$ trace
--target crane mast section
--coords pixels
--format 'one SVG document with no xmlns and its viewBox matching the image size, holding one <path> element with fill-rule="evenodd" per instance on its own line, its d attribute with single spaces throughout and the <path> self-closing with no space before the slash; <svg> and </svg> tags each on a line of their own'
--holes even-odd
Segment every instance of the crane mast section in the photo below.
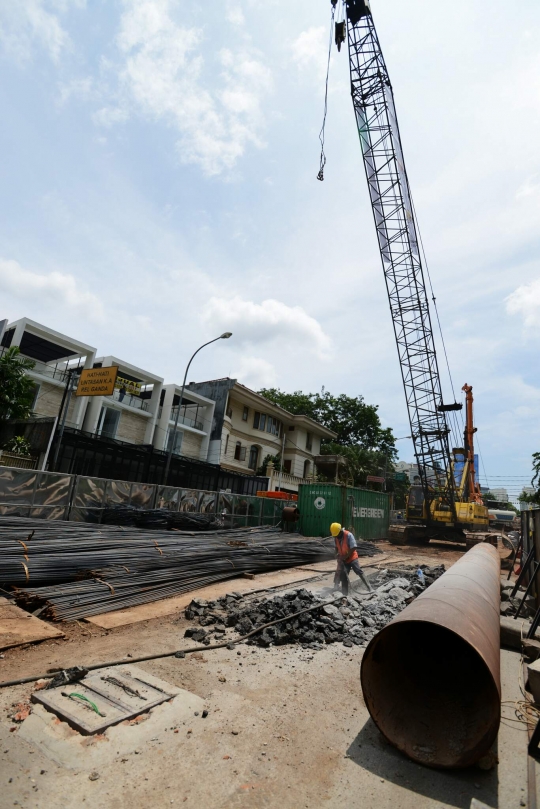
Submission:
<svg viewBox="0 0 540 809">
<path fill-rule="evenodd" d="M 442 405 L 442 394 L 425 280 L 419 251 L 418 240 L 391 84 L 370 11 L 359 17 L 351 12 L 351 7 L 358 4 L 348 1 L 348 39 L 352 96 L 390 306 L 416 459 L 422 486 L 428 501 L 439 495 L 447 503 L 455 520 L 455 486 L 450 465 L 449 431 L 445 413 L 438 408 Z"/>
</svg>

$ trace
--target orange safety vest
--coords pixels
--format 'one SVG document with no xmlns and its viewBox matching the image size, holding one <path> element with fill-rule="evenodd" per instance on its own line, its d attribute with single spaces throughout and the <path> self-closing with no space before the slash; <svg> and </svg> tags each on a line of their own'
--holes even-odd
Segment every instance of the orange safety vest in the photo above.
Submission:
<svg viewBox="0 0 540 809">
<path fill-rule="evenodd" d="M 348 537 L 350 532 L 344 529 L 343 531 L 343 535 L 340 540 L 339 536 L 335 538 L 336 549 L 339 557 L 344 564 L 349 564 L 359 558 L 356 548 L 351 549 L 348 545 Z"/>
</svg>

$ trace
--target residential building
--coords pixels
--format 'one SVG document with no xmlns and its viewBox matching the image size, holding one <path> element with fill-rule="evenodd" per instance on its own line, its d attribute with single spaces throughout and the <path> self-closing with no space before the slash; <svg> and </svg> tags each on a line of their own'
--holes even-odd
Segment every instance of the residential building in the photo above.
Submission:
<svg viewBox="0 0 540 809">
<path fill-rule="evenodd" d="M 34 415 L 58 417 L 70 369 L 118 367 L 116 385 L 112 395 L 83 397 L 71 395 L 65 426 L 81 433 L 69 433 L 71 465 L 78 443 L 100 437 L 138 446 L 167 452 L 172 444 L 174 456 L 221 466 L 223 472 L 252 476 L 258 471 L 261 477 L 270 477 L 270 488 L 297 493 L 299 483 L 311 481 L 316 474 L 315 460 L 320 454 L 321 439 L 335 439 L 336 434 L 306 416 L 291 414 L 233 379 L 228 378 L 188 384 L 183 392 L 179 384 L 164 384 L 161 377 L 111 355 L 96 357 L 96 349 L 23 317 L 14 323 L 0 322 L 0 352 L 16 344 L 23 355 L 32 359 L 37 364 L 28 374 L 35 382 Z M 267 461 L 278 456 L 283 460 L 280 471 Z M 85 444 L 85 459 L 91 449 Z"/>
<path fill-rule="evenodd" d="M 509 502 L 509 497 L 507 489 L 502 487 L 500 488 L 492 488 L 491 493 L 493 496 L 493 500 L 499 502 Z"/>
<path fill-rule="evenodd" d="M 153 445 L 160 450 L 169 451 L 175 434 L 173 453 L 179 455 L 203 461 L 208 460 L 210 436 L 214 414 L 215 402 L 193 391 L 185 392 L 180 404 L 180 398 L 182 391 L 181 385 L 169 384 L 163 387 L 160 397 L 160 405 L 154 435 Z M 174 427 L 177 414 L 178 415 L 176 432 Z"/>
<path fill-rule="evenodd" d="M 6 325 L 1 340 L 0 351 L 5 352 L 9 347 L 17 346 L 22 355 L 34 361 L 34 368 L 28 372 L 28 376 L 35 382 L 33 413 L 38 416 L 58 417 L 67 381 L 67 370 L 74 368 L 91 368 L 95 362 L 96 349 L 27 318 L 22 318 Z M 72 396 L 67 411 L 66 424 L 77 429 L 81 429 L 88 403 L 88 397 L 78 397 Z"/>
<path fill-rule="evenodd" d="M 208 460 L 232 471 L 253 474 L 262 466 L 266 474 L 265 458 L 279 456 L 283 458 L 282 472 L 271 476 L 270 488 L 296 492 L 300 483 L 311 481 L 316 473 L 315 466 L 315 457 L 320 454 L 321 439 L 334 439 L 336 434 L 306 416 L 294 415 L 241 384 L 235 379 L 226 378 L 190 384 L 186 387 L 186 394 L 198 393 L 215 403 L 214 415 L 209 444 Z"/>
<path fill-rule="evenodd" d="M 87 408 L 83 426 L 84 431 L 92 434 L 101 435 L 134 444 L 152 444 L 158 413 L 163 382 L 162 378 L 113 356 L 97 358 L 91 367 L 95 368 L 117 366 L 118 370 L 115 389 L 112 396 L 92 396 Z"/>
</svg>

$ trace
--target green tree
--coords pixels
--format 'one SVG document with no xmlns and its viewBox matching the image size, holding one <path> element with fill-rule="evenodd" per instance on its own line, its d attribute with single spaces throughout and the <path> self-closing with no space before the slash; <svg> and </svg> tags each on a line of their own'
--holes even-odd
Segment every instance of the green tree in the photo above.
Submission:
<svg viewBox="0 0 540 809">
<path fill-rule="evenodd" d="M 323 388 L 321 392 L 305 394 L 299 391 L 289 394 L 276 388 L 260 389 L 259 394 L 295 415 L 305 415 L 337 433 L 335 442 L 341 446 L 360 447 L 368 449 L 379 449 L 392 455 L 395 453 L 394 439 L 391 429 L 382 429 L 378 412 L 378 406 L 366 404 L 362 396 L 350 397 L 345 394 L 334 396 Z"/>
<path fill-rule="evenodd" d="M 16 436 L 4 445 L 4 449 L 12 454 L 24 457 L 28 457 L 32 455 L 32 450 L 30 442 L 22 436 Z"/>
<path fill-rule="evenodd" d="M 33 361 L 20 355 L 19 347 L 11 347 L 0 358 L 0 419 L 26 418 L 30 415 L 34 396 L 35 383 L 26 375 L 26 371 L 33 369 L 35 365 Z"/>
<path fill-rule="evenodd" d="M 274 387 L 258 391 L 261 395 L 295 415 L 305 415 L 337 433 L 336 439 L 332 441 L 324 440 L 321 445 L 321 454 L 341 455 L 345 460 L 345 469 L 340 472 L 340 478 L 355 485 L 366 485 L 368 475 L 377 475 L 391 478 L 394 470 L 393 464 L 397 456 L 394 437 L 390 428 L 382 429 L 377 406 L 366 404 L 362 396 L 350 397 L 344 394 L 334 396 L 323 388 L 321 392 L 305 394 L 300 391 L 288 393 Z"/>
<path fill-rule="evenodd" d="M 266 469 L 269 463 L 272 462 L 276 471 L 280 472 L 281 466 L 281 459 L 279 454 L 273 455 L 267 454 L 264 458 L 261 464 L 256 471 L 256 475 L 262 476 L 266 476 Z"/>
<path fill-rule="evenodd" d="M 534 503 L 540 505 L 540 451 L 532 454 L 532 458 L 533 476 L 531 482 L 531 486 L 536 488 L 535 493 L 527 493 L 523 491 L 519 497 L 518 500 L 522 502 Z"/>
</svg>

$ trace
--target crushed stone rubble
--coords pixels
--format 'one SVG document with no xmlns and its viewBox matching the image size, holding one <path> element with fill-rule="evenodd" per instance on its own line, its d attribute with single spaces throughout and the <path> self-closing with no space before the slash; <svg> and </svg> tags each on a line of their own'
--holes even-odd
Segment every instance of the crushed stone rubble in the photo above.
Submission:
<svg viewBox="0 0 540 809">
<path fill-rule="evenodd" d="M 194 598 L 185 611 L 185 618 L 198 624 L 185 630 L 185 637 L 204 645 L 239 638 L 272 621 L 285 618 L 308 608 L 318 608 L 265 629 L 249 638 L 246 643 L 263 647 L 295 643 L 317 650 L 329 643 L 342 642 L 344 646 L 366 645 L 377 632 L 387 624 L 413 600 L 446 571 L 444 565 L 433 567 L 422 565 L 418 567 L 407 567 L 397 570 L 382 570 L 369 578 L 373 593 L 359 593 L 342 596 L 341 603 L 328 603 L 340 596 L 339 590 L 320 596 L 304 588 L 289 591 L 271 598 L 263 598 L 232 592 L 213 601 Z"/>
<path fill-rule="evenodd" d="M 506 583 L 501 586 L 501 600 L 500 613 L 502 616 L 511 617 L 515 616 L 519 609 L 521 618 L 532 618 L 536 611 L 537 606 L 536 601 L 533 595 L 526 596 L 525 603 L 521 604 L 524 597 L 524 590 L 522 587 L 516 594 L 516 596 L 512 597 L 514 583 Z"/>
</svg>

